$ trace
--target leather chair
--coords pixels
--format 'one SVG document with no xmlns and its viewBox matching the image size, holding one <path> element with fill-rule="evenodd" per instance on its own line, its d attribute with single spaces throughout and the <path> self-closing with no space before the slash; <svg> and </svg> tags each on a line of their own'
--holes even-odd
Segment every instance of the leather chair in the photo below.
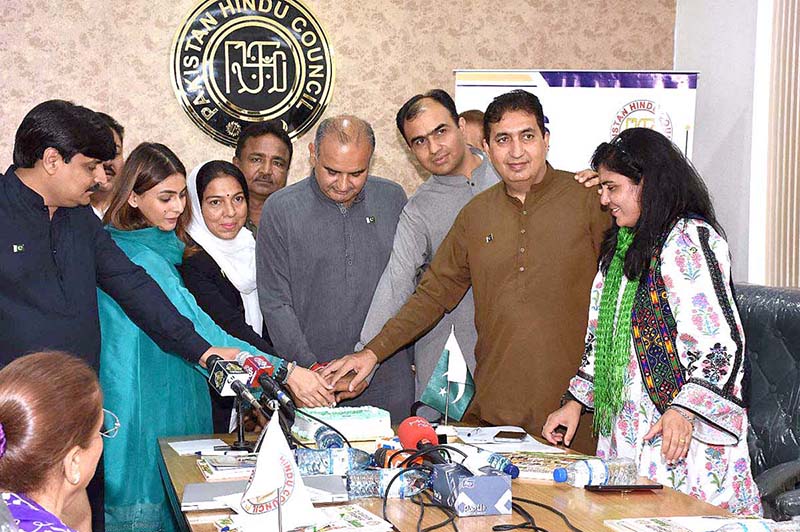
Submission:
<svg viewBox="0 0 800 532">
<path fill-rule="evenodd" d="M 766 517 L 783 520 L 800 514 L 800 424 L 800 290 L 741 284 L 736 286 L 737 302 L 745 333 L 750 376 L 749 390 L 745 389 L 745 395 L 749 400 L 749 422 L 748 441 L 754 477 L 761 493 Z"/>
</svg>

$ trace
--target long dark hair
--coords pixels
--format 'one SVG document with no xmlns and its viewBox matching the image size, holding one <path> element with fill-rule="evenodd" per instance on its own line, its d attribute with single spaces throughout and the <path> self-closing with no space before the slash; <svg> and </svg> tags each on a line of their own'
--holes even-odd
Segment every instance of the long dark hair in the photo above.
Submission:
<svg viewBox="0 0 800 532">
<path fill-rule="evenodd" d="M 661 245 L 674 224 L 680 219 L 688 217 L 704 219 L 723 237 L 724 232 L 716 217 L 707 187 L 691 163 L 670 140 L 654 130 L 643 128 L 631 128 L 622 132 L 609 143 L 601 143 L 592 155 L 591 166 L 595 170 L 602 168 L 626 176 L 636 184 L 642 183 L 640 199 L 641 214 L 633 230 L 636 235 L 625 257 L 624 272 L 628 279 L 637 279 L 648 269 L 651 256 Z M 600 264 L 603 273 L 607 273 L 615 248 L 618 229 L 616 221 L 606 233 L 601 247 Z"/>
</svg>

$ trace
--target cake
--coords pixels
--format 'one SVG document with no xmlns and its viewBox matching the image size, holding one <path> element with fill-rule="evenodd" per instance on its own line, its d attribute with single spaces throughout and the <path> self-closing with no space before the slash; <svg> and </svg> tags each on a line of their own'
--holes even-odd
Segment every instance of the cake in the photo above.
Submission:
<svg viewBox="0 0 800 532">
<path fill-rule="evenodd" d="M 320 423 L 304 415 L 304 411 L 328 423 L 337 429 L 350 441 L 358 441 L 373 440 L 377 438 L 394 436 L 388 411 L 370 406 L 361 406 L 359 407 L 334 407 L 302 408 L 298 409 L 295 421 L 292 427 L 292 433 L 302 441 L 312 441 Z"/>
</svg>

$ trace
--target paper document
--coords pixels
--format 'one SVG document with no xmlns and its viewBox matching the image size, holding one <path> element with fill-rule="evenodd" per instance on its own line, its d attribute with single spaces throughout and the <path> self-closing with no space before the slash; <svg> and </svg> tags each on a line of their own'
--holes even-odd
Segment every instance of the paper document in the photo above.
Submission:
<svg viewBox="0 0 800 532">
<path fill-rule="evenodd" d="M 565 453 L 565 449 L 544 444 L 539 442 L 527 433 L 523 439 L 516 441 L 497 441 L 496 436 L 499 432 L 506 431 L 519 430 L 519 427 L 509 426 L 498 426 L 494 427 L 456 427 L 459 439 L 465 443 L 473 445 L 489 451 L 500 453 L 505 453 L 521 451 L 548 453 Z"/>
<path fill-rule="evenodd" d="M 604 525 L 612 530 L 624 532 L 713 532 L 726 525 L 742 525 L 741 530 L 754 531 L 762 530 L 766 532 L 770 530 L 769 524 L 775 525 L 774 521 L 767 519 L 752 519 L 730 518 L 718 516 L 691 516 L 687 517 L 634 518 L 614 520 L 605 520 Z"/>
<path fill-rule="evenodd" d="M 214 451 L 215 446 L 226 446 L 225 442 L 219 439 L 202 439 L 200 440 L 193 440 L 173 442 L 168 442 L 168 445 L 181 456 L 188 455 L 193 455 L 199 452 L 201 453 Z"/>
</svg>

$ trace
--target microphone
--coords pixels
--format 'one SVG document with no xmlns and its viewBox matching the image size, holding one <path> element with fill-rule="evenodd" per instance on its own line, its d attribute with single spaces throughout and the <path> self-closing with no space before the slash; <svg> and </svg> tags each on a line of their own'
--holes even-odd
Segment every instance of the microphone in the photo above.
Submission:
<svg viewBox="0 0 800 532">
<path fill-rule="evenodd" d="M 422 457 L 418 457 L 408 464 L 401 466 L 405 459 L 409 457 L 411 453 L 402 450 L 379 447 L 373 454 L 373 461 L 376 466 L 382 468 L 389 468 L 410 467 L 422 464 Z"/>
<path fill-rule="evenodd" d="M 259 376 L 258 381 L 267 397 L 278 401 L 287 418 L 293 423 L 296 412 L 296 406 L 288 393 L 285 392 L 280 384 L 276 380 L 266 373 L 263 373 Z"/>
<path fill-rule="evenodd" d="M 210 368 L 208 380 L 215 392 L 222 397 L 232 397 L 238 395 L 231 385 L 237 381 L 245 387 L 247 386 L 249 375 L 236 361 L 226 360 L 217 355 L 213 354 L 207 358 L 207 367 Z"/>
<path fill-rule="evenodd" d="M 438 444 L 438 438 L 434 429 L 425 418 L 418 416 L 413 416 L 402 421 L 398 427 L 397 434 L 404 448 L 415 448 L 419 450 L 429 450 Z M 448 463 L 437 450 L 425 455 L 426 459 L 435 464 L 446 464 Z"/>
<path fill-rule="evenodd" d="M 247 385 L 238 380 L 234 380 L 231 384 L 231 388 L 236 396 L 240 399 L 240 401 L 248 403 L 253 408 L 257 411 L 264 413 L 263 407 L 261 405 L 254 395 L 248 389 Z"/>
<path fill-rule="evenodd" d="M 249 375 L 248 386 L 255 387 L 259 381 L 259 377 L 263 374 L 266 374 L 272 376 L 274 372 L 274 366 L 265 357 L 252 355 L 246 351 L 242 351 L 237 355 L 236 360 Z"/>
</svg>

